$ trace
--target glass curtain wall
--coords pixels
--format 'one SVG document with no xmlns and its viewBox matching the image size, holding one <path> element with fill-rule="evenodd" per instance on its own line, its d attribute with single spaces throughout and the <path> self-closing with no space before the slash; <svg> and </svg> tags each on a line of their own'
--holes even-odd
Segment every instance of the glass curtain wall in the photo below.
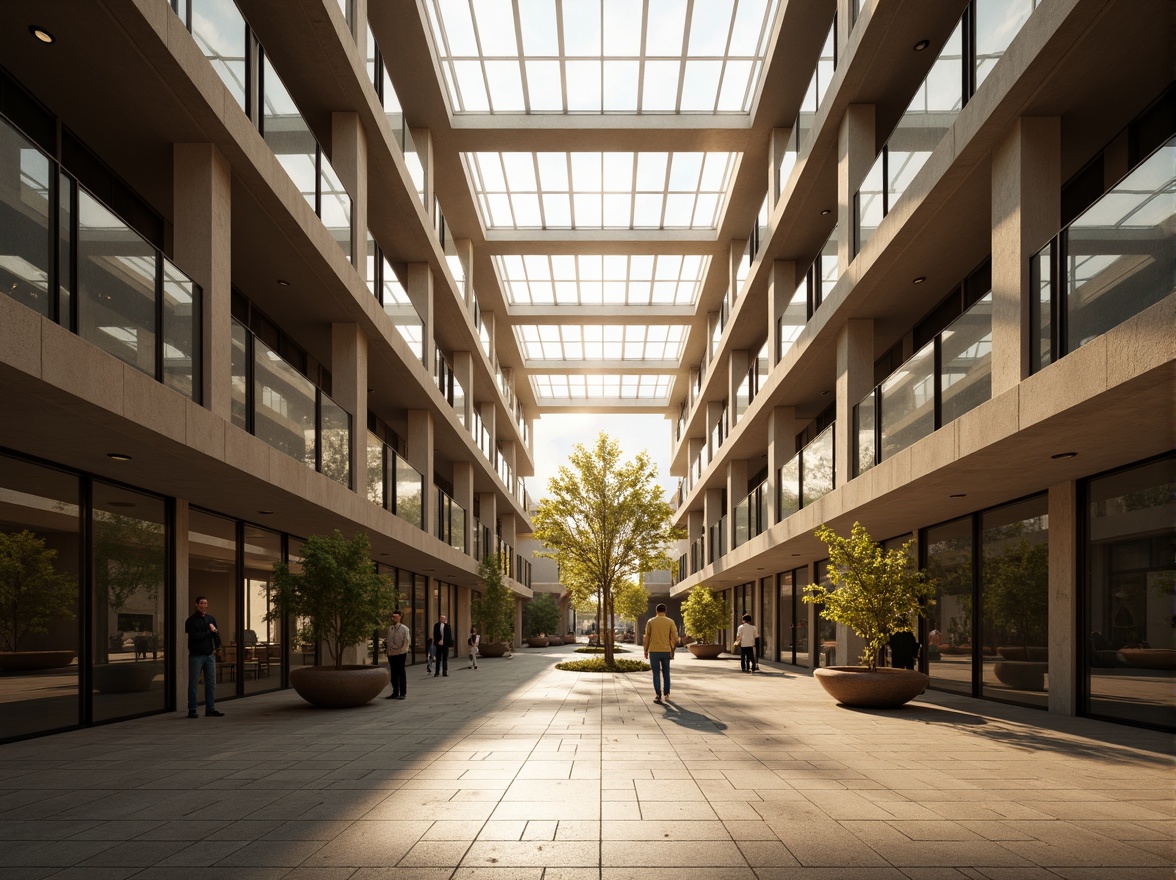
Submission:
<svg viewBox="0 0 1176 880">
<path fill-rule="evenodd" d="M 837 625 L 819 614 L 822 606 L 813 606 L 818 611 L 816 620 L 818 647 L 819 651 L 818 656 L 819 666 L 833 666 L 844 662 L 848 663 L 856 662 L 856 658 L 848 658 L 843 661 L 838 659 L 837 646 Z M 820 560 L 815 565 L 817 581 L 828 589 L 832 588 L 832 583 L 828 575 L 828 560 Z M 804 595 L 802 590 L 799 595 Z"/>
<path fill-rule="evenodd" d="M 230 627 L 236 613 L 236 585 L 239 581 L 237 527 L 236 521 L 190 508 L 188 534 L 188 607 L 177 610 L 182 621 L 194 612 L 196 599 L 202 595 L 210 601 L 208 611 L 217 621 L 224 645 L 235 640 L 235 628 Z M 217 700 L 234 696 L 234 687 L 219 682 L 235 680 L 236 668 L 232 668 L 232 677 L 227 674 L 230 670 L 221 666 L 226 662 L 223 651 L 217 659 Z M 187 670 L 182 664 L 176 668 L 186 683 Z M 179 653 L 186 657 L 186 642 Z M 203 701 L 203 689 L 198 691 L 198 697 Z"/>
<path fill-rule="evenodd" d="M 0 570 L 0 593 L 22 600 L 0 603 L 0 741 L 79 725 L 82 703 L 79 689 L 81 553 L 80 487 L 78 477 L 15 459 L 0 456 L 0 556 L 7 562 Z"/>
<path fill-rule="evenodd" d="M 800 666 L 807 667 L 812 666 L 812 657 L 810 628 L 809 624 L 811 608 L 800 601 L 805 589 L 812 581 L 810 570 L 806 567 L 794 571 L 793 576 L 795 597 L 793 605 L 794 611 L 794 631 L 795 663 Z"/>
<path fill-rule="evenodd" d="M 924 567 L 935 584 L 934 600 L 926 621 L 927 633 L 925 655 L 928 673 L 935 688 L 971 695 L 973 688 L 972 644 L 973 610 L 973 553 L 972 516 L 924 529 L 921 543 L 925 549 Z"/>
<path fill-rule="evenodd" d="M 794 582 L 794 572 L 790 571 L 777 574 L 777 581 L 779 597 L 779 620 L 780 648 L 778 658 L 781 662 L 790 663 L 796 663 L 796 600 Z"/>
<path fill-rule="evenodd" d="M 1084 626 L 1086 691 L 1085 712 L 1092 715 L 1156 727 L 1176 729 L 1176 458 L 1170 456 L 1088 481 L 1085 490 L 1085 538 L 1083 549 L 1085 576 Z"/>
<path fill-rule="evenodd" d="M 92 720 L 96 722 L 167 709 L 169 695 L 165 686 L 165 662 L 170 643 L 167 633 L 166 607 L 169 590 L 166 514 L 164 500 L 95 480 L 93 484 L 92 541 Z"/>
<path fill-rule="evenodd" d="M 773 588 L 772 578 L 761 578 L 760 583 L 760 611 L 758 624 L 760 632 L 761 640 L 759 655 L 761 659 L 776 660 L 778 656 L 777 650 L 775 622 L 776 618 L 776 592 Z"/>
<path fill-rule="evenodd" d="M 289 619 L 285 622 L 285 633 L 283 641 L 288 647 L 286 651 L 290 670 L 303 666 L 315 666 L 319 656 L 319 645 L 302 639 L 300 632 L 303 622 L 299 619 Z M 303 574 L 303 540 L 289 537 L 287 565 L 293 574 Z"/>
<path fill-rule="evenodd" d="M 1048 685 L 1048 640 L 1049 604 L 1047 495 L 1039 496 L 985 512 L 981 516 L 980 590 L 982 675 L 981 695 L 1045 708 Z"/>
<path fill-rule="evenodd" d="M 275 689 L 281 687 L 281 662 L 283 643 L 280 621 L 269 621 L 265 619 L 271 608 L 268 598 L 268 586 L 272 581 L 274 564 L 282 560 L 280 534 L 246 523 L 243 528 L 242 558 L 243 562 L 242 620 L 244 624 L 239 640 L 238 659 L 242 692 L 246 694 Z"/>
</svg>

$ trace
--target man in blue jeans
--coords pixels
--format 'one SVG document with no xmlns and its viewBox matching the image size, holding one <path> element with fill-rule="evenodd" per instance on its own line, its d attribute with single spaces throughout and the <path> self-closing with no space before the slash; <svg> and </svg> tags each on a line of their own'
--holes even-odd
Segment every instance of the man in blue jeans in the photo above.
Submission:
<svg viewBox="0 0 1176 880">
<path fill-rule="evenodd" d="M 188 718 L 197 718 L 197 687 L 202 672 L 204 677 L 205 707 L 205 717 L 223 717 L 224 713 L 215 709 L 215 652 L 220 646 L 221 642 L 215 618 L 207 612 L 209 602 L 205 596 L 197 596 L 195 603 L 196 610 L 185 622 L 185 628 L 188 638 L 189 662 L 188 697 Z"/>
<path fill-rule="evenodd" d="M 666 698 L 670 696 L 670 664 L 678 643 L 677 627 L 672 620 L 667 617 L 665 604 L 657 604 L 656 609 L 656 616 L 647 621 L 643 638 L 644 656 L 651 662 L 653 682 L 655 693 L 655 703 L 662 704 L 663 691 Z"/>
</svg>

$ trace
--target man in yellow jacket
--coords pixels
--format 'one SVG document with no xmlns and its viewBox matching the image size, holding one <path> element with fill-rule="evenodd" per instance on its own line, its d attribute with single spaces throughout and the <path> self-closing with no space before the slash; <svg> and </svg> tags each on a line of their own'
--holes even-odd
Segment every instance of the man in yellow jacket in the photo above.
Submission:
<svg viewBox="0 0 1176 880">
<path fill-rule="evenodd" d="M 678 643 L 678 636 L 675 623 L 666 616 L 666 604 L 657 604 L 656 609 L 656 616 L 647 621 L 643 639 L 644 655 L 650 662 L 652 668 L 653 684 L 656 696 L 654 702 L 662 705 L 663 687 L 664 680 L 664 694 L 667 699 L 670 694 L 670 664 Z"/>
</svg>

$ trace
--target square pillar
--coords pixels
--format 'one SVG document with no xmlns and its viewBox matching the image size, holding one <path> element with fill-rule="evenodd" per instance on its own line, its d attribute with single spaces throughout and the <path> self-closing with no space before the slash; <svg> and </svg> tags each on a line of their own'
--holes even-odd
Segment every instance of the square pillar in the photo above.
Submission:
<svg viewBox="0 0 1176 880">
<path fill-rule="evenodd" d="M 1057 117 L 1027 118 L 1018 119 L 1007 136 L 993 151 L 992 170 L 992 398 L 1011 389 L 1029 375 L 1029 350 L 1030 258 L 1060 229 L 1061 151 L 1061 122 Z"/>
<path fill-rule="evenodd" d="M 792 128 L 774 128 L 769 142 L 768 169 L 768 185 L 771 196 L 770 204 L 775 208 L 787 183 L 787 179 L 781 175 L 781 159 L 787 151 L 788 145 L 792 132 Z M 783 168 L 784 175 L 790 174 L 791 168 Z"/>
<path fill-rule="evenodd" d="M 839 332 L 837 346 L 836 417 L 834 461 L 835 485 L 843 485 L 851 479 L 854 444 L 853 407 L 873 389 L 874 331 L 872 319 L 849 319 Z"/>
<path fill-rule="evenodd" d="M 200 377 L 204 406 L 225 421 L 232 422 L 231 307 L 231 169 L 225 157 L 210 143 L 173 144 L 173 251 L 176 264 L 199 284 L 202 290 L 201 315 L 203 350 Z"/>
<path fill-rule="evenodd" d="M 407 276 L 406 293 L 423 321 L 423 360 L 426 371 L 431 374 L 434 369 L 436 345 L 434 334 L 435 325 L 434 312 L 434 279 L 429 263 L 410 263 L 407 267 Z"/>
<path fill-rule="evenodd" d="M 408 427 L 405 445 L 405 460 L 422 475 L 421 507 L 422 511 L 422 529 L 433 535 L 432 525 L 434 454 L 434 432 L 435 428 L 432 413 L 426 410 L 409 410 L 407 414 Z"/>
<path fill-rule="evenodd" d="M 1078 603 L 1078 539 L 1081 514 L 1078 503 L 1077 485 L 1074 480 L 1052 485 L 1048 491 L 1049 549 L 1048 566 L 1049 593 L 1048 604 L 1048 643 L 1049 677 L 1048 708 L 1051 713 L 1073 715 L 1077 714 L 1079 684 L 1078 677 L 1083 671 L 1078 659 L 1078 645 L 1075 637 L 1080 619 Z"/>
<path fill-rule="evenodd" d="M 854 196 L 877 157 L 874 105 L 852 104 L 847 107 L 839 128 L 838 149 L 838 261 L 839 273 L 844 273 L 853 260 L 854 218 Z"/>
<path fill-rule="evenodd" d="M 768 326 L 769 362 L 773 367 L 780 361 L 778 355 L 781 349 L 781 336 L 780 318 L 785 314 L 796 288 L 796 265 L 794 261 L 774 261 L 770 275 L 768 294 Z"/>
<path fill-rule="evenodd" d="M 331 163 L 351 198 L 351 241 L 349 259 L 366 283 L 367 279 L 368 177 L 368 152 L 367 139 L 357 112 L 333 112 L 332 117 L 332 140 Z"/>
</svg>

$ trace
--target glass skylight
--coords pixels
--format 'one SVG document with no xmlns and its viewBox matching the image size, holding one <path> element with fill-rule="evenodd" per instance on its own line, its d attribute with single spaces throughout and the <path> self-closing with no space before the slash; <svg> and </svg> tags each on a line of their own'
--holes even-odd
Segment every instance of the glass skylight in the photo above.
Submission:
<svg viewBox="0 0 1176 880">
<path fill-rule="evenodd" d="M 515 334 L 524 358 L 529 361 L 647 361 L 664 361 L 679 365 L 689 327 L 682 325 L 553 325 L 514 325 Z"/>
<path fill-rule="evenodd" d="M 494 255 L 493 260 L 509 305 L 573 305 L 696 306 L 710 260 L 710 256 L 692 255 Z"/>
<path fill-rule="evenodd" d="M 485 229 L 716 229 L 724 199 L 740 154 L 728 152 L 479 152 L 463 154 Z"/>
<path fill-rule="evenodd" d="M 667 404 L 673 385 L 673 375 L 565 375 L 533 374 L 529 377 L 536 397 L 544 403 L 569 403 L 588 400 L 639 400 L 661 405 Z"/>
<path fill-rule="evenodd" d="M 452 113 L 748 113 L 751 109 L 780 0 L 572 0 L 424 0 L 428 20 Z"/>
</svg>

